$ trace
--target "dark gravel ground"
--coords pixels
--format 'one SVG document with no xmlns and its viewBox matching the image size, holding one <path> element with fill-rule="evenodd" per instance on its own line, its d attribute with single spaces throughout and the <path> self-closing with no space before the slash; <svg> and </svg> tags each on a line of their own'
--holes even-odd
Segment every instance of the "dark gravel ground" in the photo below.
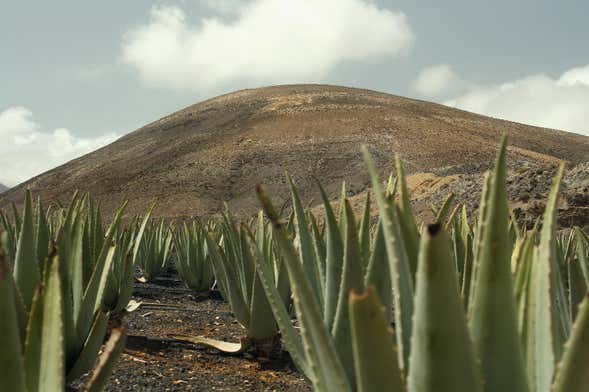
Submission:
<svg viewBox="0 0 589 392">
<path fill-rule="evenodd" d="M 126 348 L 107 386 L 106 391 L 298 391 L 311 391 L 310 385 L 295 368 L 286 352 L 279 354 L 268 363 L 261 363 L 247 354 L 239 356 L 228 356 L 213 350 L 174 340 L 170 337 L 175 334 L 198 335 L 235 342 L 244 334 L 244 330 L 235 320 L 227 303 L 220 298 L 217 292 L 201 295 L 186 289 L 174 275 L 159 279 L 153 284 L 135 283 L 134 300 L 143 302 L 142 306 L 124 319 L 128 335 Z"/>
</svg>

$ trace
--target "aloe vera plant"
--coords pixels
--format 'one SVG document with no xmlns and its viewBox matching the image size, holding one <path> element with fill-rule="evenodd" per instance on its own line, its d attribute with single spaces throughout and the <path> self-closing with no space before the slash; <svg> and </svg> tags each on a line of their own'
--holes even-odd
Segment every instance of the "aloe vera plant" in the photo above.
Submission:
<svg viewBox="0 0 589 392">
<path fill-rule="evenodd" d="M 276 240 L 281 249 L 293 288 L 297 318 L 303 332 L 300 338 L 294 329 L 284 305 L 268 283 L 267 270 L 259 267 L 258 272 L 271 304 L 286 346 L 298 367 L 313 381 L 315 372 L 338 374 L 338 386 L 343 387 L 354 382 L 354 357 L 350 331 L 348 293 L 352 290 L 362 292 L 366 286 L 372 286 L 387 299 L 389 305 L 383 314 L 387 320 L 391 320 L 392 289 L 391 278 L 386 252 L 382 223 L 376 228 L 374 241 L 366 240 L 369 215 L 369 201 L 365 205 L 363 218 L 359 228 L 349 203 L 344 197 L 342 204 L 341 222 L 337 222 L 328 200 L 324 197 L 326 216 L 325 240 L 318 231 L 313 215 L 304 213 L 295 186 L 291 183 L 294 211 L 296 241 L 293 242 L 292 233 L 280 219 L 263 190 L 259 188 L 259 195 L 265 210 L 274 226 Z M 335 351 L 327 357 L 323 353 L 314 353 L 311 347 L 316 344 L 316 339 L 329 343 L 329 351 Z M 311 326 L 320 326 L 317 336 L 306 336 L 305 333 Z M 313 366 L 314 361 L 324 362 L 328 361 L 334 365 L 318 369 Z M 301 287 L 306 282 L 304 292 L 312 293 L 310 297 L 298 300 Z M 314 310 L 308 317 L 302 312 L 301 306 L 311 306 Z M 326 247 L 324 260 L 320 248 Z"/>
<path fill-rule="evenodd" d="M 239 343 L 230 343 L 199 336 L 175 336 L 176 338 L 209 346 L 228 353 L 238 354 L 253 348 L 260 358 L 265 359 L 275 350 L 278 342 L 278 326 L 256 270 L 261 267 L 267 269 L 273 287 L 281 301 L 288 302 L 290 295 L 288 279 L 279 255 L 276 253 L 271 239 L 272 233 L 266 227 L 262 218 L 259 221 L 254 235 L 248 227 L 236 224 L 230 214 L 226 212 L 221 223 L 215 226 L 217 233 L 209 233 L 204 226 L 199 229 L 220 290 L 229 303 L 237 320 L 244 328 L 246 332 Z M 219 242 L 214 241 L 217 237 Z"/>
<path fill-rule="evenodd" d="M 23 368 L 6 377 L 6 383 L 13 387 L 5 390 L 63 390 L 65 384 L 72 381 L 93 368 L 105 335 L 108 314 L 102 310 L 103 293 L 114 249 L 110 247 L 112 236 L 119 222 L 123 207 L 119 211 L 107 233 L 100 253 L 95 260 L 85 261 L 82 256 L 84 245 L 84 221 L 83 212 L 85 199 L 74 198 L 66 213 L 66 217 L 54 241 L 57 246 L 48 255 L 40 267 L 37 258 L 35 237 L 38 245 L 49 248 L 50 236 L 40 237 L 38 233 L 40 228 L 35 226 L 30 191 L 25 193 L 25 203 L 19 235 L 13 267 L 8 263 L 6 247 L 8 235 L 3 233 L 0 249 L 0 285 L 3 291 L 2 330 L 10 331 L 6 336 L 13 339 L 15 331 L 19 336 L 10 346 L 12 351 L 1 352 L 16 363 L 22 358 Z M 96 368 L 95 379 L 100 380 L 106 378 L 124 343 L 124 335 L 116 329 L 109 344 L 115 349 L 104 353 L 100 361 L 104 366 Z M 91 262 L 93 266 L 88 281 L 84 280 L 84 264 Z M 101 390 L 100 382 L 89 384 L 89 390 Z M 47 238 L 42 244 L 38 238 Z"/>
<path fill-rule="evenodd" d="M 584 237 L 567 247 L 566 256 L 558 254 L 555 220 L 556 205 L 562 169 L 556 177 L 546 210 L 541 233 L 525 232 L 510 221 L 505 185 L 505 160 L 506 144 L 505 139 L 499 149 L 494 173 L 486 180 L 478 224 L 470 227 L 464 211 L 459 220 L 457 208 L 449 216 L 440 209 L 439 218 L 448 217 L 446 224 L 431 225 L 415 238 L 421 238 L 416 249 L 406 250 L 407 238 L 415 239 L 406 190 L 401 189 L 399 205 L 390 199 L 382 188 L 369 154 L 365 152 L 380 213 L 380 222 L 374 242 L 374 254 L 384 254 L 394 299 L 395 334 L 390 334 L 387 314 L 391 307 L 384 307 L 368 280 L 357 280 L 358 270 L 363 263 L 353 217 L 346 203 L 338 229 L 345 228 L 345 236 L 338 236 L 345 254 L 354 256 L 341 264 L 338 300 L 344 298 L 349 308 L 337 307 L 335 321 L 347 312 L 346 324 L 333 329 L 323 310 L 327 296 L 318 295 L 316 277 L 322 277 L 321 258 L 316 256 L 318 273 L 304 262 L 305 232 L 298 228 L 296 242 L 262 188 L 257 191 L 265 211 L 274 227 L 275 239 L 283 255 L 291 283 L 297 317 L 301 327 L 300 336 L 292 327 L 284 306 L 269 285 L 264 285 L 287 347 L 296 363 L 309 378 L 317 391 L 378 391 L 382 390 L 435 391 L 548 391 L 581 390 L 572 380 L 586 378 L 586 366 L 579 363 L 588 355 L 587 334 L 588 301 L 571 294 L 567 299 L 564 288 L 584 282 L 583 268 L 587 268 Z M 582 262 L 569 270 L 574 278 L 559 275 L 558 258 Z M 582 303 L 575 318 L 567 311 L 573 304 L 570 298 Z M 297 214 L 297 199 L 293 203 L 298 225 L 304 223 L 302 214 Z M 326 232 L 328 237 L 330 213 L 326 205 Z M 351 343 L 351 355 L 341 336 L 346 336 Z M 411 268 L 413 256 L 417 256 L 415 275 Z M 263 269 L 258 269 L 262 282 L 266 281 Z M 327 261 L 324 272 L 331 267 Z"/>
<path fill-rule="evenodd" d="M 137 259 L 138 264 L 141 269 L 144 281 L 150 282 L 154 280 L 164 272 L 168 265 L 171 254 L 173 242 L 173 235 L 172 230 L 165 222 L 162 218 L 158 224 L 151 222 L 145 228 L 142 238 L 138 241 L 139 245 Z"/>
<path fill-rule="evenodd" d="M 181 278 L 188 288 L 198 292 L 210 291 L 215 279 L 213 272 L 212 263 L 206 241 L 207 232 L 205 228 L 195 221 L 190 225 L 186 223 L 176 229 L 174 235 L 174 245 L 176 253 L 176 268 Z"/>
</svg>

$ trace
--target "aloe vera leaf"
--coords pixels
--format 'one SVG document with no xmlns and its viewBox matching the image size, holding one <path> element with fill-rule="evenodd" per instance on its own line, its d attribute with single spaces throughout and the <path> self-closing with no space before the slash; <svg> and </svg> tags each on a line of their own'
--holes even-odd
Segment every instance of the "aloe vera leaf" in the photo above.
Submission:
<svg viewBox="0 0 589 392">
<path fill-rule="evenodd" d="M 413 280 L 407 256 L 399 229 L 398 221 L 392 204 L 386 197 L 379 179 L 376 167 L 366 147 L 363 147 L 364 159 L 368 167 L 372 183 L 372 187 L 378 204 L 388 259 L 392 285 L 394 293 L 394 314 L 399 362 L 401 370 L 407 372 L 409 364 L 408 360 L 410 351 L 413 309 Z"/>
<path fill-rule="evenodd" d="M 514 293 L 516 300 L 517 308 L 518 328 L 522 345 L 524 348 L 524 359 L 527 363 L 528 351 L 527 353 L 528 330 L 530 323 L 529 308 L 530 310 L 530 288 L 532 277 L 532 272 L 534 257 L 534 250 L 536 238 L 536 231 L 528 233 L 521 243 L 521 250 L 515 263 L 517 267 L 515 274 L 514 289 Z"/>
<path fill-rule="evenodd" d="M 99 392 L 103 390 L 125 346 L 126 338 L 123 329 L 113 329 L 109 339 L 106 344 L 103 352 L 98 359 L 98 363 L 88 384 L 85 392 Z"/>
<path fill-rule="evenodd" d="M 398 177 L 393 177 L 391 173 L 387 181 L 387 184 L 385 190 L 385 194 L 387 198 L 394 198 L 397 191 L 398 179 Z"/>
<path fill-rule="evenodd" d="M 408 384 L 408 390 L 428 392 L 481 391 L 482 385 L 478 365 L 470 338 L 467 323 L 458 289 L 450 248 L 449 239 L 439 223 L 428 226 L 421 240 L 420 253 L 416 282 L 415 304 Z"/>
<path fill-rule="evenodd" d="M 359 292 L 364 292 L 364 281 L 360 261 L 361 258 L 359 246 L 358 235 L 354 214 L 348 200 L 346 198 L 343 205 L 346 233 L 344 244 L 344 261 L 339 296 L 333 328 L 331 332 L 333 337 L 338 354 L 353 386 L 353 382 L 354 369 L 352 343 L 350 337 L 349 304 L 349 295 L 352 291 Z"/>
<path fill-rule="evenodd" d="M 338 205 L 339 220 L 338 218 L 339 228 L 341 233 L 345 233 L 345 226 L 344 228 L 345 220 L 345 213 L 344 208 L 345 200 L 347 197 L 346 181 L 342 181 L 342 185 L 340 193 L 339 206 Z"/>
<path fill-rule="evenodd" d="M 585 234 L 579 227 L 575 228 L 576 246 L 576 251 L 579 263 L 579 267 L 581 268 L 583 275 L 587 285 L 589 286 L 589 240 Z"/>
<path fill-rule="evenodd" d="M 37 218 L 35 228 L 35 252 L 37 256 L 37 261 L 40 269 L 42 268 L 48 255 L 49 249 L 49 229 L 46 218 L 44 209 L 42 204 L 40 198 L 37 199 L 36 214 Z"/>
<path fill-rule="evenodd" d="M 64 337 L 62 301 L 62 292 L 59 271 L 59 258 L 55 257 L 48 267 L 49 271 L 46 277 L 45 288 L 43 296 L 43 325 L 41 335 L 41 339 L 39 385 L 39 391 L 59 391 L 64 390 L 65 384 L 65 372 Z"/>
<path fill-rule="evenodd" d="M 568 279 L 569 285 L 568 300 L 570 319 L 571 325 L 576 318 L 579 306 L 583 300 L 585 295 L 588 291 L 588 288 L 583 276 L 579 260 L 572 260 L 567 263 L 568 269 Z"/>
<path fill-rule="evenodd" d="M 33 301 L 32 307 L 29 316 L 26 331 L 26 336 L 24 354 L 24 373 L 26 376 L 25 382 L 27 391 L 33 392 L 38 391 L 40 387 L 39 383 L 40 371 L 42 366 L 41 361 L 42 334 L 43 328 L 43 296 L 45 288 L 44 285 L 40 285 L 36 291 Z"/>
<path fill-rule="evenodd" d="M 22 347 L 14 295 L 14 285 L 5 249 L 0 245 L 0 313 L 2 316 L 0 319 L 0 348 L 0 366 L 3 375 L 0 379 L 0 390 L 6 391 L 25 392 L 25 384 L 24 365 L 21 353 Z"/>
<path fill-rule="evenodd" d="M 419 234 L 416 222 L 411 208 L 410 195 L 408 190 L 406 178 L 403 166 L 400 158 L 397 154 L 395 158 L 396 167 L 400 196 L 396 204 L 397 205 L 398 217 L 400 228 L 400 232 L 405 243 L 405 247 L 409 265 L 411 270 L 411 276 L 414 283 L 415 273 L 417 268 L 417 264 L 419 241 Z"/>
<path fill-rule="evenodd" d="M 546 205 L 537 256 L 534 266 L 536 270 L 534 283 L 535 287 L 535 303 L 534 344 L 535 350 L 534 367 L 534 384 L 538 391 L 548 390 L 552 384 L 555 367 L 561 356 L 563 345 L 568 335 L 568 325 L 566 325 L 570 319 L 565 302 L 564 290 L 556 257 L 556 242 L 555 238 L 556 230 L 556 209 L 564 167 L 562 165 L 553 181 L 553 185 Z"/>
<path fill-rule="evenodd" d="M 558 366 L 552 391 L 555 392 L 581 392 L 586 391 L 589 380 L 589 295 L 586 296 L 579 308 L 578 316 L 573 326 L 570 339 L 567 343 L 561 360 Z"/>
<path fill-rule="evenodd" d="M 258 186 L 257 191 L 261 203 L 274 228 L 275 238 L 282 252 L 289 274 L 297 315 L 301 325 L 301 333 L 310 371 L 312 383 L 315 391 L 320 392 L 339 391 L 348 392 L 352 390 L 342 364 L 336 353 L 336 349 L 330 335 L 323 322 L 319 304 L 306 277 L 284 223 L 277 214 L 275 209 L 263 188 Z"/>
<path fill-rule="evenodd" d="M 226 263 L 224 262 L 217 246 L 207 232 L 206 236 L 207 248 L 209 250 L 217 279 L 222 281 L 221 287 L 237 319 L 241 325 L 245 326 L 249 325 L 250 319 L 249 309 L 247 304 L 244 299 L 243 294 L 240 288 L 241 285 L 236 276 L 228 271 Z"/>
<path fill-rule="evenodd" d="M 488 196 L 488 204 L 480 224 L 482 232 L 477 257 L 478 270 L 475 277 L 476 285 L 471 309 L 469 326 L 481 364 L 481 373 L 485 381 L 484 388 L 485 392 L 506 391 L 529 391 L 520 343 L 511 271 L 511 248 L 508 230 L 509 212 L 507 202 L 505 153 L 506 155 L 506 140 L 504 136 L 497 154 L 494 173 L 491 180 Z"/>
<path fill-rule="evenodd" d="M 273 313 L 274 318 L 278 325 L 282 336 L 281 336 L 286 348 L 298 369 L 304 374 L 311 379 L 313 378 L 309 371 L 301 338 L 295 329 L 292 324 L 290 315 L 287 309 L 287 305 L 283 300 L 276 285 L 273 271 L 269 263 L 264 262 L 263 258 L 259 256 L 254 258 L 256 265 L 256 270 Z"/>
<path fill-rule="evenodd" d="M 295 228 L 296 232 L 296 236 L 300 245 L 300 255 L 303 268 L 308 277 L 313 289 L 316 294 L 320 306 L 324 307 L 324 299 L 321 281 L 321 277 L 319 255 L 315 255 L 312 239 L 309 230 L 309 225 L 306 219 L 304 210 L 295 185 L 291 177 L 288 177 L 291 191 L 293 207 L 295 214 L 296 223 Z"/>
<path fill-rule="evenodd" d="M 343 265 L 343 254 L 344 252 L 342 236 L 332 208 L 326 193 L 319 183 L 318 184 L 321 194 L 325 211 L 326 239 L 326 280 L 325 289 L 326 291 L 324 296 L 325 302 L 323 311 L 325 324 L 329 330 L 331 330 L 335 316 Z"/>
<path fill-rule="evenodd" d="M 85 293 L 77 320 L 76 327 L 75 344 L 68 349 L 67 353 L 68 357 L 67 359 L 68 369 L 72 367 L 77 360 L 90 333 L 95 319 L 103 304 L 103 295 L 111 270 L 115 248 L 111 247 L 103 263 L 98 261 Z"/>
<path fill-rule="evenodd" d="M 25 195 L 25 202 L 22 225 L 19 236 L 16 250 L 14 266 L 14 278 L 27 310 L 30 310 L 35 290 L 41 279 L 35 251 L 35 239 L 33 217 L 33 210 L 30 190 L 26 190 Z"/>
<path fill-rule="evenodd" d="M 255 274 L 252 280 L 253 284 L 252 295 L 250 306 L 250 324 L 248 330 L 248 337 L 256 339 L 268 339 L 274 337 L 277 333 L 277 324 L 273 316 L 272 309 L 260 279 L 256 270 L 257 268 L 256 257 L 263 257 L 258 251 L 253 239 L 249 239 L 250 246 L 254 251 L 252 255 L 252 260 L 254 267 Z M 261 261 L 267 263 L 267 261 Z"/>
<path fill-rule="evenodd" d="M 463 233 L 464 243 L 464 263 L 462 280 L 461 285 L 461 291 L 464 303 L 465 309 L 467 312 L 469 308 L 469 301 L 471 297 L 470 291 L 471 289 L 471 284 L 473 280 L 474 261 L 473 242 L 473 235 L 468 231 L 465 236 Z"/>
<path fill-rule="evenodd" d="M 490 192 L 492 177 L 488 171 L 484 176 L 483 185 L 481 196 L 481 200 L 478 219 L 473 226 L 473 257 L 472 268 L 470 276 L 470 281 L 468 284 L 469 288 L 468 307 L 468 314 L 470 315 L 472 311 L 473 298 L 474 298 L 477 287 L 477 276 L 480 265 L 481 256 L 479 255 L 483 248 L 480 246 L 485 230 L 485 226 L 483 223 L 488 213 Z"/>
<path fill-rule="evenodd" d="M 452 246 L 452 253 L 454 261 L 453 265 L 456 272 L 457 280 L 461 287 L 464 277 L 464 271 L 466 255 L 466 245 L 463 240 L 457 224 L 451 225 L 453 226 L 444 225 L 444 230 L 450 233 Z"/>
<path fill-rule="evenodd" d="M 99 351 L 104 340 L 108 322 L 108 314 L 104 312 L 99 312 L 95 319 L 91 330 L 78 356 L 76 361 L 69 370 L 66 377 L 67 382 L 71 382 L 81 376 L 85 373 L 92 369 L 97 359 Z"/>
<path fill-rule="evenodd" d="M 443 224 L 451 211 L 450 209 L 454 200 L 455 196 L 453 193 L 449 193 L 447 197 L 437 213 L 435 221 Z"/>
<path fill-rule="evenodd" d="M 20 232 L 22 228 L 22 219 L 15 204 L 16 203 L 11 203 L 12 214 L 13 214 L 14 225 L 17 233 L 21 233 Z M 25 196 L 26 198 L 26 193 Z"/>
<path fill-rule="evenodd" d="M 371 241 L 370 225 L 371 221 L 370 191 L 367 191 L 364 207 L 363 214 L 359 226 L 359 243 L 361 256 L 362 266 L 363 275 L 365 275 L 366 270 L 370 261 Z"/>
<path fill-rule="evenodd" d="M 359 295 L 352 293 L 349 298 L 351 333 L 351 337 L 353 349 L 357 390 L 359 392 L 379 392 L 385 390 L 393 392 L 400 392 L 405 391 L 402 374 L 399 368 L 396 350 L 393 342 L 392 331 L 389 327 L 389 322 L 382 305 L 373 287 L 368 287 L 365 294 Z"/>
<path fill-rule="evenodd" d="M 155 207 L 155 203 L 152 204 L 146 213 L 143 219 L 138 232 L 135 238 L 133 249 L 133 265 L 137 265 L 138 259 L 139 250 L 145 231 L 153 210 Z"/>
<path fill-rule="evenodd" d="M 393 294 L 390 271 L 387 257 L 385 241 L 381 222 L 379 222 L 374 245 L 367 271 L 365 279 L 365 287 L 373 287 L 384 308 L 385 318 L 389 324 L 393 321 Z"/>
<path fill-rule="evenodd" d="M 445 223 L 444 228 L 447 231 L 451 230 L 450 229 L 454 224 L 456 220 L 461 209 L 461 205 L 457 204 L 452 210 L 448 216 Z"/>
<path fill-rule="evenodd" d="M 325 298 L 326 274 L 326 246 L 323 235 L 319 228 L 316 217 L 310 212 L 308 214 L 308 221 L 309 219 L 313 243 L 313 247 L 317 258 L 320 283 L 321 287 L 322 297 Z"/>
</svg>

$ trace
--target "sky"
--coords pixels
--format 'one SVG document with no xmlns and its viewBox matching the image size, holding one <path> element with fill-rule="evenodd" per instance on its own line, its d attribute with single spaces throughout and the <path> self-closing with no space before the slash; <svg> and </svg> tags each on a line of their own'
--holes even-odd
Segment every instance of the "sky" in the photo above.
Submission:
<svg viewBox="0 0 589 392">
<path fill-rule="evenodd" d="M 287 83 L 324 83 L 366 88 L 440 103 L 499 118 L 589 135 L 589 23 L 589 4 L 586 0 L 448 1 L 424 0 L 208 0 L 126 1 L 103 0 L 99 2 L 8 0 L 0 7 L 0 183 L 12 186 L 111 142 L 117 138 L 167 114 L 216 95 L 240 89 Z"/>
</svg>

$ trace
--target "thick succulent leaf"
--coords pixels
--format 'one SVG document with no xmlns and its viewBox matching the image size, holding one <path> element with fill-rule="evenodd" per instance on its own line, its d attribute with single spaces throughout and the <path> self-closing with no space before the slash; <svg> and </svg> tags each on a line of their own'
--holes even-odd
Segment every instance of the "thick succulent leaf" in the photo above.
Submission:
<svg viewBox="0 0 589 392">
<path fill-rule="evenodd" d="M 300 322 L 304 345 L 311 370 L 309 373 L 313 376 L 311 380 L 315 391 L 321 392 L 336 391 L 347 392 L 352 390 L 329 333 L 325 326 L 321 316 L 321 309 L 311 286 L 300 263 L 292 242 L 284 223 L 277 214 L 270 200 L 262 188 L 258 186 L 258 196 L 268 217 L 273 225 L 276 240 L 284 257 L 289 274 L 297 315 Z"/>
<path fill-rule="evenodd" d="M 89 392 L 99 392 L 103 390 L 125 346 L 125 342 L 126 338 L 123 330 L 119 329 L 113 329 L 109 339 L 106 344 L 103 352 L 100 357 L 96 368 L 87 386 L 86 391 Z"/>
<path fill-rule="evenodd" d="M 568 284 L 569 282 L 568 299 L 569 313 L 571 318 L 570 322 L 573 323 L 577 315 L 578 308 L 582 301 L 588 291 L 588 287 L 583 275 L 581 267 L 581 261 L 573 259 L 567 263 L 568 271 Z"/>
<path fill-rule="evenodd" d="M 123 266 L 120 279 L 120 285 L 118 289 L 119 294 L 116 306 L 111 310 L 116 313 L 120 312 L 125 309 L 131 300 L 134 288 L 133 284 L 134 278 L 134 270 L 133 259 L 132 254 L 126 254 L 128 255 L 121 260 Z"/>
<path fill-rule="evenodd" d="M 29 316 L 26 332 L 26 337 L 24 355 L 24 373 L 26 376 L 26 385 L 27 391 L 39 391 L 40 387 L 39 383 L 40 379 L 41 363 L 41 355 L 43 324 L 43 312 L 44 308 L 43 304 L 44 292 L 45 287 L 40 285 L 35 294 L 32 307 Z"/>
<path fill-rule="evenodd" d="M 365 287 L 373 287 L 384 308 L 385 317 L 389 325 L 393 320 L 393 294 L 390 270 L 387 257 L 385 241 L 381 222 L 379 222 L 374 245 L 367 271 L 365 279 Z"/>
<path fill-rule="evenodd" d="M 346 181 L 343 181 L 340 193 L 339 206 L 338 205 L 339 218 L 338 220 L 340 232 L 345 234 L 345 213 L 344 208 L 345 200 L 347 197 Z"/>
<path fill-rule="evenodd" d="M 87 338 L 91 332 L 92 327 L 97 316 L 102 307 L 103 301 L 104 293 L 112 265 L 115 247 L 111 247 L 104 261 L 97 263 L 91 279 L 85 293 L 76 325 L 76 340 L 73 346 L 68 347 L 68 369 L 78 360 L 78 356 L 82 350 Z"/>
<path fill-rule="evenodd" d="M 506 151 L 506 138 L 504 138 L 499 149 L 488 195 L 488 204 L 481 222 L 482 235 L 477 256 L 476 285 L 471 309 L 469 326 L 481 364 L 481 370 L 484 381 L 484 390 L 489 392 L 509 390 L 515 392 L 528 390 L 525 370 L 518 332 L 515 301 L 511 271 L 511 246 L 508 231 L 509 210 L 507 204 L 505 155 Z"/>
<path fill-rule="evenodd" d="M 14 263 L 15 255 L 16 251 L 16 247 L 18 239 L 18 233 L 15 226 L 11 224 L 6 214 L 0 209 L 0 220 L 5 231 L 2 233 L 2 237 L 3 245 L 6 251 L 7 255 L 8 262 L 12 269 Z"/>
<path fill-rule="evenodd" d="M 479 209 L 479 215 L 478 219 L 473 226 L 473 261 L 470 275 L 468 303 L 468 315 L 472 312 L 473 299 L 477 288 L 477 275 L 479 270 L 481 257 L 480 254 L 484 248 L 479 245 L 482 243 L 485 230 L 485 225 L 483 224 L 488 213 L 490 192 L 492 177 L 490 173 L 486 172 L 484 176 L 483 185 L 481 196 L 481 201 Z"/>
<path fill-rule="evenodd" d="M 39 364 L 40 364 L 39 377 L 39 391 L 60 391 L 64 390 L 65 384 L 65 366 L 64 343 L 63 335 L 64 331 L 62 309 L 62 295 L 61 284 L 59 274 L 59 258 L 55 257 L 51 263 L 46 279 L 43 297 L 43 325 L 41 335 L 41 346 Z"/>
<path fill-rule="evenodd" d="M 385 190 L 385 195 L 386 193 L 387 198 L 394 198 L 396 194 L 397 191 L 398 177 L 393 177 L 392 173 L 391 175 L 389 175 L 389 176 Z"/>
<path fill-rule="evenodd" d="M 108 322 L 108 315 L 103 312 L 99 312 L 96 317 L 94 323 L 85 343 L 74 364 L 68 372 L 66 381 L 71 382 L 85 373 L 92 369 L 96 361 L 100 349 L 104 340 Z"/>
<path fill-rule="evenodd" d="M 370 261 L 371 243 L 371 231 L 370 233 L 371 225 L 371 218 L 370 191 L 368 191 L 366 195 L 364 209 L 361 221 L 359 227 L 359 241 L 362 264 L 362 270 L 364 275 Z"/>
<path fill-rule="evenodd" d="M 447 197 L 442 205 L 438 211 L 436 217 L 436 222 L 445 223 L 446 219 L 451 212 L 452 203 L 453 203 L 455 196 L 452 192 Z"/>
<path fill-rule="evenodd" d="M 319 186 L 325 211 L 326 239 L 326 282 L 325 287 L 324 321 L 329 330 L 331 330 L 335 316 L 343 265 L 343 255 L 344 251 L 341 233 L 332 208 L 326 193 L 319 183 Z"/>
<path fill-rule="evenodd" d="M 527 346 L 529 326 L 532 320 L 529 309 L 531 309 L 531 300 L 530 296 L 531 290 L 532 270 L 534 258 L 534 253 L 536 237 L 536 230 L 528 233 L 525 238 L 521 241 L 520 250 L 514 263 L 517 267 L 515 274 L 514 291 L 517 307 L 518 328 L 522 345 L 524 348 L 524 358 L 527 363 L 528 355 L 528 346 Z"/>
<path fill-rule="evenodd" d="M 264 261 L 262 257 L 255 257 L 256 270 L 261 282 L 272 310 L 274 317 L 280 329 L 282 340 L 286 348 L 298 369 L 310 379 L 314 378 L 310 372 L 300 336 L 292 324 L 290 314 L 287 309 L 287 305 L 284 301 L 276 285 L 273 271 L 270 265 Z"/>
<path fill-rule="evenodd" d="M 297 240 L 300 247 L 300 255 L 303 268 L 308 277 L 320 305 L 322 308 L 324 303 L 323 290 L 323 285 L 321 281 L 321 271 L 320 273 L 321 264 L 319 257 L 315 252 L 309 227 L 302 204 L 292 178 L 288 177 L 291 190 L 292 200 L 296 223 L 295 227 Z"/>
<path fill-rule="evenodd" d="M 540 236 L 540 243 L 534 265 L 534 279 L 535 295 L 534 336 L 534 383 L 536 390 L 541 391 L 548 390 L 552 384 L 555 367 L 561 356 L 563 345 L 568 336 L 568 323 L 570 319 L 564 293 L 560 271 L 556 258 L 556 209 L 563 172 L 562 164 L 553 184 L 547 204 Z"/>
<path fill-rule="evenodd" d="M 351 337 L 354 357 L 357 391 L 359 392 L 404 391 L 403 378 L 398 363 L 397 355 L 391 330 L 382 305 L 373 287 L 369 287 L 364 295 L 358 295 L 351 293 L 349 301 L 350 311 Z"/>
<path fill-rule="evenodd" d="M 49 251 L 49 236 L 50 238 L 49 227 L 45 215 L 45 211 L 41 202 L 40 198 L 37 199 L 36 216 L 37 218 L 35 228 L 35 252 L 37 256 L 37 261 L 40 269 L 43 268 L 44 263 Z"/>
<path fill-rule="evenodd" d="M 578 258 L 579 266 L 582 271 L 585 280 L 587 285 L 589 286 L 589 239 L 585 233 L 579 228 L 575 228 L 576 246 L 576 254 Z"/>
<path fill-rule="evenodd" d="M 248 327 L 248 337 L 261 340 L 273 338 L 278 333 L 278 327 L 274 319 L 272 309 L 257 272 L 253 278 L 253 285 L 251 302 L 250 307 L 250 324 Z M 256 265 L 255 260 L 258 257 L 263 257 L 257 250 L 252 238 L 250 245 L 254 252 L 252 259 Z M 267 263 L 267 261 L 263 261 L 262 262 Z"/>
<path fill-rule="evenodd" d="M 322 297 L 325 298 L 326 274 L 326 247 L 325 240 L 323 234 L 320 230 L 316 218 L 309 210 L 308 215 L 308 219 L 310 223 L 311 231 L 313 242 L 314 249 L 317 259 L 319 267 L 319 271 L 322 294 Z"/>
<path fill-rule="evenodd" d="M 249 308 L 243 297 L 243 294 L 241 290 L 241 284 L 236 275 L 228 270 L 228 266 L 223 259 L 217 246 L 207 232 L 206 237 L 207 247 L 210 253 L 217 280 L 221 282 L 223 293 L 226 297 L 237 319 L 243 326 L 247 326 L 249 324 L 250 320 Z"/>
<path fill-rule="evenodd" d="M 2 377 L 0 377 L 0 390 L 4 391 L 25 392 L 25 379 L 23 359 L 21 354 L 22 350 L 17 314 L 15 306 L 14 289 L 13 280 L 7 258 L 6 250 L 0 245 L 0 313 L 3 317 L 0 317 L 0 369 L 2 369 Z"/>
<path fill-rule="evenodd" d="M 456 220 L 460 211 L 461 211 L 461 205 L 457 204 L 452 210 L 448 216 L 446 220 L 446 222 L 444 228 L 448 232 L 452 226 L 453 228 L 454 223 Z"/>
<path fill-rule="evenodd" d="M 64 230 L 60 235 L 60 248 L 62 251 L 61 261 L 62 275 L 62 280 L 64 287 L 64 292 L 72 294 L 64 296 L 64 307 L 70 311 L 65 313 L 66 337 L 68 340 L 75 337 L 75 324 L 80 314 L 84 296 L 85 286 L 85 266 L 92 266 L 95 260 L 84 259 L 83 249 L 84 241 L 83 220 L 77 219 L 68 230 Z M 66 342 L 66 346 L 70 346 L 69 342 Z"/>
<path fill-rule="evenodd" d="M 14 265 L 14 275 L 16 283 L 27 310 L 30 310 L 34 294 L 37 286 L 40 282 L 40 273 L 35 252 L 35 238 L 31 194 L 28 189 L 25 194 L 25 202 L 22 226 L 18 240 Z"/>
<path fill-rule="evenodd" d="M 570 339 L 566 344 L 566 348 L 557 369 L 553 391 L 556 392 L 582 392 L 586 391 L 589 384 L 589 295 L 587 295 L 579 308 L 579 315 L 573 327 Z"/>
<path fill-rule="evenodd" d="M 412 325 L 413 307 L 413 279 L 407 255 L 404 247 L 403 238 L 399 231 L 399 225 L 395 210 L 383 191 L 378 175 L 376 167 L 367 149 L 363 147 L 364 156 L 371 178 L 373 191 L 377 200 L 388 259 L 392 285 L 394 293 L 394 312 L 395 326 L 400 368 L 406 372 L 408 368 L 408 363 Z M 403 180 L 400 180 L 402 188 Z"/>
<path fill-rule="evenodd" d="M 455 275 L 449 239 L 439 224 L 429 225 L 422 237 L 416 283 L 415 305 L 408 384 L 409 391 L 435 392 L 482 391 L 482 383 L 479 373 L 478 364 L 470 338 Z"/>
<path fill-rule="evenodd" d="M 400 232 L 403 238 L 409 265 L 411 269 L 413 283 L 417 267 L 417 263 L 419 242 L 419 234 L 416 222 L 411 208 L 410 197 L 404 170 L 400 157 L 396 155 L 395 159 L 397 175 L 399 187 L 400 196 L 397 202 L 398 219 L 400 227 Z"/>
<path fill-rule="evenodd" d="M 353 377 L 354 373 L 353 352 L 351 338 L 349 315 L 349 295 L 352 291 L 357 292 L 364 292 L 364 282 L 361 263 L 359 262 L 361 258 L 359 246 L 358 233 L 353 212 L 348 200 L 345 198 L 343 206 L 346 232 L 344 243 L 344 262 L 338 302 L 332 334 L 338 354 L 350 379 L 350 384 L 354 384 Z"/>
<path fill-rule="evenodd" d="M 474 279 L 473 277 L 474 267 L 473 237 L 472 232 L 462 236 L 464 243 L 464 265 L 462 269 L 461 291 L 465 307 L 468 312 L 469 306 L 469 301 L 471 297 L 471 285 Z"/>
<path fill-rule="evenodd" d="M 148 210 L 143 218 L 142 222 L 136 235 L 133 250 L 133 265 L 137 265 L 138 263 L 139 251 L 144 234 L 152 213 L 155 207 L 155 203 L 153 203 Z"/>
</svg>

